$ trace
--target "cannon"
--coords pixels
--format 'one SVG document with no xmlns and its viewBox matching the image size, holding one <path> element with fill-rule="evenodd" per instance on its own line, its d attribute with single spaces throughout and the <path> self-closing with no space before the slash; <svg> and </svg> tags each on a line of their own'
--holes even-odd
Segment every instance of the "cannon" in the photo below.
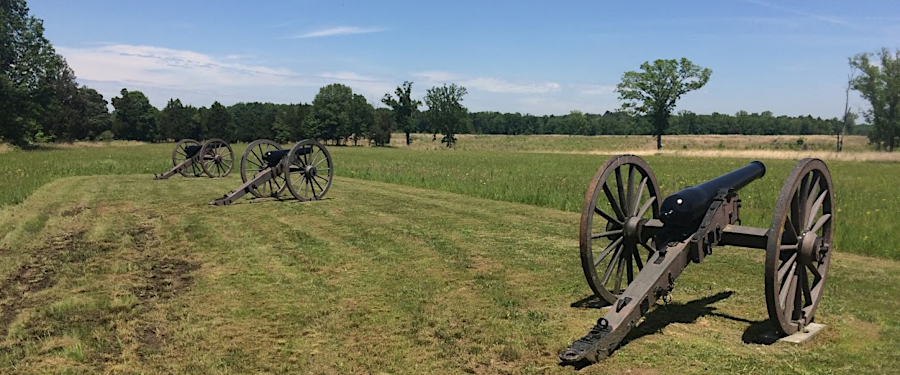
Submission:
<svg viewBox="0 0 900 375">
<path fill-rule="evenodd" d="M 214 138 L 201 144 L 194 139 L 183 139 L 176 144 L 172 154 L 173 167 L 168 171 L 160 175 L 153 174 L 155 180 L 170 178 L 176 174 L 180 174 L 186 177 L 190 176 L 199 177 L 203 174 L 211 178 L 226 177 L 233 168 L 233 151 L 230 145 L 222 139 Z"/>
<path fill-rule="evenodd" d="M 302 140 L 288 150 L 282 148 L 281 145 L 271 140 L 261 139 L 253 142 L 247 147 L 242 156 L 240 166 L 240 172 L 243 184 L 227 194 L 209 203 L 213 205 L 228 205 L 249 193 L 258 198 L 278 198 L 286 190 L 290 191 L 294 198 L 300 201 L 318 200 L 323 198 L 331 185 L 333 177 L 333 163 L 329 152 L 321 143 L 312 139 Z"/>
<path fill-rule="evenodd" d="M 812 322 L 821 299 L 833 251 L 834 227 L 834 193 L 830 173 L 824 162 L 818 159 L 802 159 L 791 171 L 779 194 L 769 228 L 759 228 L 740 225 L 740 189 L 765 175 L 765 166 L 758 161 L 699 185 L 686 188 L 661 200 L 656 178 L 645 160 L 633 155 L 621 155 L 609 159 L 597 172 L 586 193 L 580 224 L 579 239 L 582 268 L 588 284 L 596 296 L 610 304 L 610 308 L 587 334 L 559 353 L 562 364 L 595 363 L 612 354 L 627 334 L 659 299 L 665 300 L 674 287 L 675 280 L 690 262 L 698 263 L 711 254 L 715 246 L 737 246 L 765 250 L 765 295 L 769 317 L 778 336 L 787 336 L 803 330 Z"/>
</svg>

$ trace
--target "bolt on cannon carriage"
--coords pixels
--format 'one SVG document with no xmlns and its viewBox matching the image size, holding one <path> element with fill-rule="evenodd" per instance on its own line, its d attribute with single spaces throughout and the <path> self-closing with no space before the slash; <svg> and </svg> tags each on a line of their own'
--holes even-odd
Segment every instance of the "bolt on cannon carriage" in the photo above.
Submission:
<svg viewBox="0 0 900 375">
<path fill-rule="evenodd" d="M 289 149 L 284 149 L 277 143 L 271 140 L 261 139 L 251 143 L 242 155 L 240 169 L 243 184 L 234 190 L 209 203 L 213 205 L 228 205 L 249 193 L 258 198 L 278 198 L 287 189 L 297 200 L 305 201 L 322 199 L 331 186 L 333 175 L 332 159 L 327 149 L 318 141 L 311 139 L 302 140 Z"/>
<path fill-rule="evenodd" d="M 769 316 L 779 335 L 790 335 L 802 330 L 812 322 L 821 298 L 833 250 L 834 228 L 834 193 L 830 172 L 820 159 L 802 159 L 791 171 L 779 195 L 769 229 L 741 226 L 739 190 L 765 174 L 765 166 L 758 161 L 696 186 L 686 188 L 661 200 L 656 178 L 645 160 L 633 155 L 620 155 L 610 159 L 598 170 L 586 194 L 580 225 L 580 252 L 583 271 L 589 286 L 597 296 L 612 305 L 589 333 L 558 354 L 563 363 L 597 362 L 611 354 L 643 315 L 661 298 L 666 298 L 673 288 L 675 280 L 690 262 L 698 263 L 711 254 L 714 246 L 738 246 L 765 250 L 765 292 Z"/>
<path fill-rule="evenodd" d="M 168 171 L 160 175 L 154 175 L 154 179 L 168 179 L 176 174 L 180 174 L 186 177 L 190 176 L 199 177 L 204 174 L 211 178 L 226 177 L 233 168 L 233 151 L 230 145 L 222 139 L 214 138 L 201 144 L 194 139 L 183 139 L 176 144 L 172 154 L 173 167 Z"/>
</svg>

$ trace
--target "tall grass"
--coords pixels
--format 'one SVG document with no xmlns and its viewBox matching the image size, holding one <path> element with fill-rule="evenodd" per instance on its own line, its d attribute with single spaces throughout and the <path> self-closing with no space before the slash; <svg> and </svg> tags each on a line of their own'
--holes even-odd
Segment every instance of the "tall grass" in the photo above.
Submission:
<svg viewBox="0 0 900 375">
<path fill-rule="evenodd" d="M 519 153 L 499 150 L 458 150 L 426 151 L 392 148 L 330 147 L 335 163 L 337 176 L 374 180 L 445 191 L 497 200 L 516 202 L 574 212 L 580 211 L 584 192 L 596 170 L 609 156 L 600 155 Z M 896 182 L 900 177 L 900 168 L 894 163 L 828 161 L 836 185 L 837 250 L 889 258 L 900 259 L 900 253 L 893 244 L 899 233 L 894 218 L 900 209 L 896 196 Z M 39 187 L 59 177 L 82 175 L 123 174 L 148 174 L 148 183 L 166 183 L 151 181 L 149 175 L 165 171 L 170 166 L 171 144 L 121 145 L 111 147 L 72 147 L 32 151 L 17 151 L 0 154 L 0 206 L 19 203 Z M 752 159 L 660 156 L 646 156 L 665 195 L 745 165 Z M 746 187 L 741 193 L 744 203 L 742 218 L 745 225 L 768 227 L 774 205 L 783 182 L 795 162 L 791 160 L 765 160 L 768 170 L 764 178 Z M 240 155 L 246 145 L 233 145 L 236 156 Z M 235 173 L 229 178 L 237 181 L 239 173 Z"/>
</svg>

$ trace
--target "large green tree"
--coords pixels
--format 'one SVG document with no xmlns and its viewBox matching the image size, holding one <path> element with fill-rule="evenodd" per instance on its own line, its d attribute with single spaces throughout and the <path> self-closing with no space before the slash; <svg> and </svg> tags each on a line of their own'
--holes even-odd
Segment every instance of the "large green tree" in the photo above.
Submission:
<svg viewBox="0 0 900 375">
<path fill-rule="evenodd" d="M 391 135 L 394 129 L 394 119 L 391 110 L 386 108 L 379 108 L 375 110 L 374 123 L 369 129 L 367 136 L 371 143 L 377 146 L 385 146 L 390 144 L 391 139 Z"/>
<path fill-rule="evenodd" d="M 357 145 L 359 140 L 366 137 L 370 127 L 374 126 L 375 119 L 374 114 L 374 107 L 366 100 L 364 96 L 358 94 L 354 94 L 351 102 L 349 120 L 349 132 L 351 135 L 354 145 Z"/>
<path fill-rule="evenodd" d="M 29 15 L 29 10 L 24 0 L 1 0 L 0 5 L 0 139 L 14 144 L 25 145 L 34 133 L 40 129 L 40 121 L 49 117 L 46 112 L 56 96 L 55 86 L 64 82 L 70 84 L 60 96 L 72 97 L 77 89 L 74 84 L 74 76 L 62 58 L 56 53 L 51 44 L 43 35 L 44 28 L 41 20 Z"/>
<path fill-rule="evenodd" d="M 405 81 L 402 86 L 397 87 L 395 93 L 396 99 L 389 93 L 385 94 L 382 100 L 384 104 L 392 108 L 394 115 L 395 124 L 399 127 L 399 130 L 404 132 L 406 136 L 406 145 L 411 144 L 411 140 L 410 133 L 415 130 L 414 114 L 418 111 L 418 107 L 422 104 L 421 101 L 412 99 L 411 94 L 411 88 L 414 82 Z"/>
<path fill-rule="evenodd" d="M 652 122 L 657 140 L 658 149 L 662 148 L 661 137 L 669 125 L 669 118 L 677 100 L 686 93 L 703 87 L 708 81 L 712 73 L 711 69 L 698 66 L 685 58 L 680 60 L 670 59 L 658 59 L 652 63 L 646 62 L 640 66 L 641 71 L 631 71 L 624 73 L 622 80 L 617 86 L 616 90 L 619 95 L 619 99 L 624 101 L 623 108 L 631 113 L 648 116 Z"/>
<path fill-rule="evenodd" d="M 200 123 L 197 117 L 198 110 L 192 106 L 184 106 L 179 99 L 170 99 L 166 106 L 159 113 L 157 121 L 157 137 L 161 140 L 168 140 L 166 139 L 179 140 L 188 138 L 195 139 L 202 138 L 201 134 Z"/>
<path fill-rule="evenodd" d="M 139 91 L 129 91 L 124 88 L 120 91 L 121 97 L 115 97 L 111 100 L 114 107 L 113 118 L 113 132 L 116 138 L 129 140 L 150 141 L 156 139 L 156 122 L 158 110 L 151 105 L 147 97 Z"/>
<path fill-rule="evenodd" d="M 336 144 L 350 136 L 350 119 L 353 96 L 352 89 L 346 85 L 334 83 L 321 88 L 313 101 L 312 113 L 304 121 L 305 126 L 311 133 L 313 137 L 325 140 L 333 140 Z"/>
<path fill-rule="evenodd" d="M 428 107 L 426 114 L 428 121 L 444 135 L 442 142 L 448 147 L 452 147 L 456 141 L 455 135 L 467 130 L 469 122 L 468 111 L 461 103 L 467 92 L 466 88 L 455 84 L 445 84 L 442 86 L 436 86 L 428 90 L 425 97 L 425 102 Z"/>
<path fill-rule="evenodd" d="M 871 108 L 864 112 L 865 119 L 874 126 L 869 135 L 870 142 L 874 143 L 879 149 L 893 151 L 898 142 L 898 120 L 900 120 L 900 50 L 892 52 L 884 48 L 876 53 L 865 53 L 857 55 L 850 59 L 850 66 L 859 70 L 859 75 L 852 79 L 852 88 L 860 93 L 869 103 Z"/>
</svg>

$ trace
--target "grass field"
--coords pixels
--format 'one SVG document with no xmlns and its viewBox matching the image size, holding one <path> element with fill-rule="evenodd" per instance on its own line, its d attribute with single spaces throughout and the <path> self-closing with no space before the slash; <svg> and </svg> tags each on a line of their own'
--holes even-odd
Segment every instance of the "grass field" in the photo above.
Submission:
<svg viewBox="0 0 900 375">
<path fill-rule="evenodd" d="M 0 154 L 0 212 L 0 373 L 192 373 L 203 374 L 270 373 L 573 373 L 557 365 L 556 352 L 587 332 L 604 310 L 579 307 L 589 295 L 577 255 L 578 214 L 586 185 L 606 156 L 583 153 L 513 152 L 504 148 L 436 151 L 399 148 L 331 147 L 338 176 L 325 201 L 307 203 L 243 200 L 229 207 L 211 207 L 205 203 L 240 184 L 238 173 L 219 180 L 182 178 L 153 182 L 149 174 L 166 170 L 172 145 L 117 144 L 107 148 L 79 146 Z M 895 286 L 900 285 L 900 255 L 895 246 L 895 183 L 900 176 L 897 163 L 828 161 L 836 185 L 837 251 L 817 320 L 829 326 L 816 340 L 803 346 L 746 344 L 768 328 L 763 287 L 763 251 L 724 248 L 699 265 L 691 265 L 678 281 L 671 304 L 652 310 L 612 358 L 582 373 L 688 374 L 723 373 L 798 374 L 891 373 L 900 363 L 900 307 Z M 752 159 L 647 155 L 665 194 L 747 164 Z M 778 191 L 795 160 L 770 159 L 766 176 L 742 190 L 744 225 L 767 227 Z M 559 143 L 556 152 L 578 151 Z"/>
<path fill-rule="evenodd" d="M 0 242 L 3 303 L 0 361 L 4 373 L 451 373 L 572 373 L 571 369 L 557 366 L 556 352 L 587 331 L 603 310 L 569 307 L 588 296 L 577 260 L 576 213 L 357 179 L 338 178 L 327 200 L 319 202 L 244 202 L 228 207 L 208 207 L 204 202 L 233 186 L 236 179 L 148 181 L 147 175 L 64 178 L 47 184 L 21 204 L 0 210 L 0 225 L 8 231 Z M 888 373 L 899 365 L 900 303 L 891 294 L 900 281 L 900 263 L 838 252 L 818 319 L 830 327 L 806 346 L 744 344 L 764 328 L 766 315 L 762 281 L 762 251 L 723 248 L 701 265 L 692 265 L 679 280 L 670 305 L 653 310 L 614 357 L 582 373 Z"/>
</svg>

